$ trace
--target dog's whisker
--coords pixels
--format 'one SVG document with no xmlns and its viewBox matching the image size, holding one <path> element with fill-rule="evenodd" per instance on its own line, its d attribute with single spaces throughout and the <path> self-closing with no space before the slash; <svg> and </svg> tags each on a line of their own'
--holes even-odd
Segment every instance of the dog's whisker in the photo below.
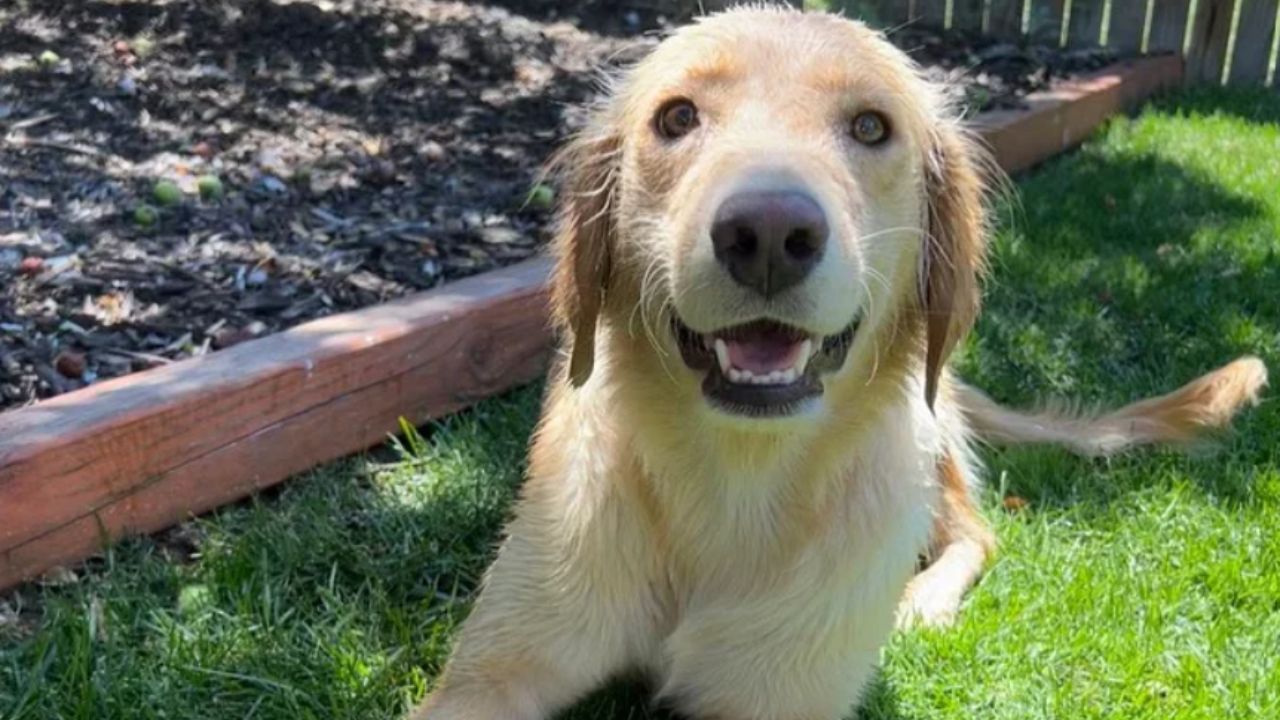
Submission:
<svg viewBox="0 0 1280 720">
<path fill-rule="evenodd" d="M 636 306 L 639 312 L 642 327 L 650 344 L 663 360 L 665 368 L 665 357 L 668 353 L 658 337 L 654 327 L 653 316 L 660 320 L 670 300 L 665 293 L 660 293 L 660 289 L 666 276 L 666 270 L 663 255 L 656 253 L 650 260 L 642 277 L 639 301 Z M 656 301 L 660 303 L 655 313 L 648 312 L 650 304 Z"/>
<path fill-rule="evenodd" d="M 875 301 L 874 296 L 867 282 L 866 277 L 859 277 L 859 282 L 867 299 L 868 308 L 866 318 L 873 319 L 877 317 L 875 309 Z M 869 274 L 872 278 L 880 280 L 887 295 L 890 291 L 888 284 L 884 281 L 882 276 L 872 268 L 867 268 Z"/>
<path fill-rule="evenodd" d="M 861 241 L 865 242 L 879 239 L 886 236 L 894 236 L 911 233 L 917 237 L 895 237 L 892 239 L 898 239 L 902 241 L 917 240 L 921 237 L 927 235 L 927 231 L 917 226 L 900 226 L 896 227 L 885 228 L 860 237 Z"/>
<path fill-rule="evenodd" d="M 678 382 L 667 361 L 671 354 L 661 350 L 658 354 L 660 366 L 667 377 L 673 384 Z M 666 309 L 670 302 L 665 300 L 662 307 L 659 311 L 659 316 L 664 316 L 667 311 Z M 652 344 L 657 344 L 657 339 L 650 335 L 650 340 Z"/>
<path fill-rule="evenodd" d="M 867 276 L 878 282 L 887 294 L 891 294 L 892 290 L 888 279 L 881 273 L 873 267 L 867 266 L 865 269 Z M 870 299 L 870 288 L 866 285 L 865 278 L 860 278 L 863 284 L 864 290 L 866 290 Z M 874 309 L 871 310 L 872 314 L 874 314 Z"/>
<path fill-rule="evenodd" d="M 872 366 L 865 386 L 870 386 L 875 379 L 878 372 L 880 359 L 880 351 L 877 336 L 873 333 L 871 338 L 872 346 Z M 860 277 L 859 280 L 868 299 L 868 319 L 876 319 L 874 304 L 874 298 L 864 276 Z M 884 285 L 885 290 L 889 293 L 889 286 L 880 273 L 873 268 L 867 267 L 868 275 L 881 281 Z"/>
</svg>

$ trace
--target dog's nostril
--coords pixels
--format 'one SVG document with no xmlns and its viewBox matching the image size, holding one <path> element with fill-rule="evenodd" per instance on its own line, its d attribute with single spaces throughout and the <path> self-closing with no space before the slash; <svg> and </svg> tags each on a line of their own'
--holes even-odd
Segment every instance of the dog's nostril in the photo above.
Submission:
<svg viewBox="0 0 1280 720">
<path fill-rule="evenodd" d="M 740 226 L 736 230 L 735 242 L 729 248 L 730 252 L 744 258 L 752 256 L 757 251 L 758 243 L 758 238 L 755 232 L 750 227 Z"/>
<path fill-rule="evenodd" d="M 789 257 L 798 261 L 805 261 L 814 257 L 818 253 L 819 245 L 810 229 L 806 228 L 801 228 L 792 231 L 787 237 L 784 244 L 784 250 Z"/>
</svg>

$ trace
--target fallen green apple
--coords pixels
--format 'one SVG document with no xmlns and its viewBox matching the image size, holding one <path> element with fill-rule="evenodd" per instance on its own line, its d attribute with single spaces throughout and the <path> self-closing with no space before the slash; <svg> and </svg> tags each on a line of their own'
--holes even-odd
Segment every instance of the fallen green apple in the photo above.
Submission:
<svg viewBox="0 0 1280 720">
<path fill-rule="evenodd" d="M 153 197 L 158 204 L 163 207 L 168 207 L 177 205 L 182 202 L 182 192 L 179 186 L 172 181 L 166 180 L 160 180 L 155 185 L 153 189 Z"/>
<path fill-rule="evenodd" d="M 224 186 L 220 179 L 215 175 L 202 175 L 197 180 L 197 186 L 199 194 L 202 199 L 207 201 L 220 199 L 224 194 Z"/>
</svg>

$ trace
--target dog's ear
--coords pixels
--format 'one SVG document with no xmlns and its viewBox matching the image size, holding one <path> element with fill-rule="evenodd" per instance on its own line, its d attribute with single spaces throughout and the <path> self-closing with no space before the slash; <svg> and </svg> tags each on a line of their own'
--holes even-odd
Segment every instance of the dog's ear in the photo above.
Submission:
<svg viewBox="0 0 1280 720">
<path fill-rule="evenodd" d="M 925 395 L 929 408 L 933 407 L 941 373 L 952 350 L 970 329 L 977 315 L 980 301 L 980 277 L 984 268 L 985 246 L 987 228 L 985 203 L 986 177 L 990 163 L 984 150 L 958 127 L 947 124 L 934 134 L 926 156 L 924 178 L 927 196 L 927 230 L 921 264 L 919 294 L 925 322 L 926 345 L 925 364 Z"/>
<path fill-rule="evenodd" d="M 609 280 L 614 229 L 613 207 L 620 142 L 617 134 L 597 127 L 572 140 L 552 159 L 551 171 L 559 177 L 562 197 L 554 246 L 555 267 L 551 291 L 554 316 L 563 333 L 568 331 L 572 344 L 569 377 L 574 386 L 580 386 L 589 378 L 594 366 L 594 349 L 597 319 L 604 303 Z"/>
</svg>

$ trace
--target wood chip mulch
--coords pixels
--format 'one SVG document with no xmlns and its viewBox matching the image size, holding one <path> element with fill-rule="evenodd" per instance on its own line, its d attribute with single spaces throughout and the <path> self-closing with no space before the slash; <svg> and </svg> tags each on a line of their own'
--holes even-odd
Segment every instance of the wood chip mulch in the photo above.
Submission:
<svg viewBox="0 0 1280 720">
<path fill-rule="evenodd" d="M 0 291 L 0 409 L 15 408 L 109 378 L 227 347 L 324 315 L 363 307 L 532 256 L 545 240 L 550 188 L 530 194 L 547 154 L 580 122 L 575 107 L 595 92 L 595 70 L 636 57 L 669 22 L 650 3 L 605 14 L 598 3 L 463 3 L 420 0 L 251 0 L 233 3 L 180 0 L 92 3 L 67 0 L 20 0 L 0 7 Z M 1104 52 L 1069 53 L 906 29 L 892 35 L 976 109 L 1009 105 L 1063 75 L 1099 67 L 1111 58 Z"/>
</svg>

